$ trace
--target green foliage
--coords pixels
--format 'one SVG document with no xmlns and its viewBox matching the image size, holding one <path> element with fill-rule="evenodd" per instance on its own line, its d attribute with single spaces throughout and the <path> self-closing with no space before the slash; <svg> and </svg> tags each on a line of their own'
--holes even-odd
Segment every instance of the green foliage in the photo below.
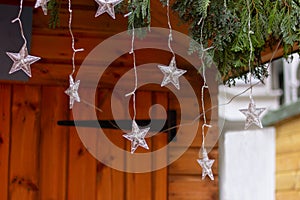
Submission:
<svg viewBox="0 0 300 200">
<path fill-rule="evenodd" d="M 49 28 L 55 29 L 58 25 L 59 27 L 60 21 L 59 16 L 59 12 L 61 5 L 61 1 L 59 0 L 50 0 L 48 4 L 48 11 L 50 11 Z"/>
<path fill-rule="evenodd" d="M 225 9 L 223 1 L 211 1 L 203 0 L 199 1 L 181 0 L 177 0 L 173 5 L 173 9 L 177 12 L 184 23 L 190 23 L 190 35 L 196 41 L 206 47 L 213 46 L 214 48 L 206 54 L 214 59 L 213 60 L 218 67 L 220 75 L 227 84 L 234 84 L 234 77 L 246 79 L 246 74 L 248 70 L 248 63 L 250 56 L 250 43 L 248 37 L 248 17 L 249 13 L 247 7 L 247 0 L 237 0 L 227 1 L 227 6 Z M 284 56 L 287 56 L 292 51 L 292 46 L 300 42 L 300 0 L 249 0 L 251 15 L 251 30 L 255 34 L 251 34 L 251 40 L 253 47 L 251 65 L 253 75 L 257 78 L 262 80 L 267 74 L 267 68 L 262 64 L 261 57 L 261 52 L 268 47 L 273 47 L 282 39 L 282 45 L 284 49 Z M 203 26 L 203 33 L 201 38 L 201 29 L 202 25 L 198 23 L 201 18 L 205 19 Z"/>
<path fill-rule="evenodd" d="M 128 17 L 128 30 L 130 31 L 134 28 L 139 28 L 146 27 L 150 28 L 151 20 L 150 4 L 150 0 L 129 0 L 128 3 L 127 9 L 129 13 L 131 13 Z M 144 32 L 137 32 L 137 36 L 140 37 L 144 37 L 146 34 L 145 30 Z M 143 29 L 138 29 L 141 31 L 143 31 Z"/>
</svg>

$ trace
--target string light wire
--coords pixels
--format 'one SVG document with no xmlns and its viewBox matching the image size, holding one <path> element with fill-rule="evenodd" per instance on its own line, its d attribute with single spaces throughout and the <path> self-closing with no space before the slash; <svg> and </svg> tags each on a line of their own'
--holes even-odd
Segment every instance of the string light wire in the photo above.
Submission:
<svg viewBox="0 0 300 200">
<path fill-rule="evenodd" d="M 138 81 L 138 77 L 136 63 L 136 57 L 134 49 L 135 35 L 135 28 L 133 24 L 132 31 L 132 36 L 131 45 L 131 49 L 129 53 L 130 54 L 132 54 L 133 60 L 134 77 L 134 87 L 133 91 L 125 95 L 127 97 L 132 95 L 133 101 L 133 121 L 135 121 L 136 117 L 136 93 Z M 128 14 L 127 15 L 127 16 L 131 14 L 132 13 Z"/>
<path fill-rule="evenodd" d="M 75 65 L 75 56 L 77 52 L 85 51 L 84 50 L 83 48 L 77 49 L 75 49 L 75 40 L 74 35 L 72 29 L 72 20 L 73 16 L 72 14 L 73 12 L 71 6 L 71 0 L 69 0 L 68 3 L 69 17 L 69 21 L 68 25 L 69 29 L 69 32 L 71 36 L 72 42 L 71 46 L 73 51 L 72 58 L 72 74 L 71 72 L 70 76 L 73 76 L 74 73 L 76 68 Z"/>
<path fill-rule="evenodd" d="M 168 44 L 168 48 L 169 48 L 173 55 L 173 57 L 175 57 L 175 53 L 171 45 L 171 41 L 173 40 L 172 28 L 170 18 L 170 5 L 169 0 L 167 0 L 167 18 L 169 30 Z"/>
<path fill-rule="evenodd" d="M 251 34 L 253 34 L 253 31 L 251 29 L 251 10 L 249 0 L 247 0 L 248 17 L 248 38 L 250 46 L 250 52 L 249 56 L 248 65 L 250 77 L 249 76 L 250 86 L 250 99 L 252 99 L 252 70 L 251 65 L 253 50 L 253 46 L 251 38 Z"/>
<path fill-rule="evenodd" d="M 12 19 L 12 23 L 16 23 L 14 22 L 18 21 L 20 29 L 21 35 L 24 41 L 24 45 L 27 46 L 27 41 L 25 36 L 24 33 L 22 22 L 20 18 L 23 10 L 23 0 L 20 0 L 20 7 L 19 12 L 17 18 L 16 17 L 13 21 Z"/>
</svg>

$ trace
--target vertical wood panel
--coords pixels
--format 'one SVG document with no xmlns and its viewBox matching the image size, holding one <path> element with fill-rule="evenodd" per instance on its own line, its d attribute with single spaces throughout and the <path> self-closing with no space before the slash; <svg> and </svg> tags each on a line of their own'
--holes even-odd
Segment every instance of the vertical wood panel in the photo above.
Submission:
<svg viewBox="0 0 300 200">
<path fill-rule="evenodd" d="M 76 127 L 70 128 L 69 142 L 68 179 L 68 199 L 76 200 L 80 200 L 85 199 L 92 200 L 96 199 L 96 160 L 87 150 L 78 136 Z M 95 112 L 93 108 L 83 102 L 79 103 L 75 102 L 74 107 L 78 106 L 81 111 L 80 120 L 88 120 L 92 118 L 91 113 Z M 78 128 L 81 132 L 85 132 L 87 137 L 89 137 L 90 141 L 96 141 L 95 132 L 96 130 L 92 128 Z M 91 95 L 90 89 L 85 88 L 79 88 L 79 94 L 82 98 L 87 95 Z M 80 99 L 84 100 L 83 98 Z M 73 116 L 70 117 L 73 118 Z"/>
<path fill-rule="evenodd" d="M 125 183 L 125 172 L 115 170 L 111 168 L 100 162 L 98 162 L 97 167 L 97 200 L 121 200 L 125 199 L 124 191 Z M 98 107 L 104 111 L 102 112 L 98 112 L 98 119 L 106 120 L 110 120 L 115 119 L 114 117 L 125 119 L 124 110 L 125 109 L 122 105 L 116 95 L 112 95 L 110 91 L 101 89 L 97 97 Z M 122 136 L 122 130 L 103 129 L 105 135 L 112 143 L 120 148 L 125 149 L 125 142 Z M 106 151 L 108 159 L 118 162 L 123 163 L 123 169 L 125 169 L 125 153 L 123 157 L 112 157 L 111 153 L 112 149 L 105 149 L 101 146 L 102 142 L 98 140 L 97 147 L 97 151 Z M 118 116 L 112 116 L 111 110 L 111 106 L 117 107 L 119 112 L 118 111 Z M 112 101 L 114 105 L 111 105 L 111 101 Z"/>
<path fill-rule="evenodd" d="M 11 85 L 5 84 L 0 84 L 0 116 L 1 114 L 0 123 L 0 181 L 1 185 L 0 190 L 0 199 L 7 199 L 8 197 L 8 181 L 9 163 L 9 159 L 10 131 L 11 109 Z"/>
<path fill-rule="evenodd" d="M 39 163 L 39 144 L 40 122 L 40 112 L 41 92 L 40 87 L 19 85 L 15 85 L 13 88 L 12 122 L 11 133 L 11 147 L 10 170 L 10 183 L 9 187 L 10 191 L 10 199 L 15 200 L 38 199 L 38 185 Z"/>
<path fill-rule="evenodd" d="M 168 188 L 167 173 L 167 165 L 166 167 L 155 171 L 153 171 L 152 176 L 153 179 L 152 186 L 153 199 L 156 200 L 163 200 L 167 199 Z M 167 133 L 161 133 L 153 137 L 152 141 L 152 145 L 153 151 L 165 147 L 167 144 L 167 140 L 168 136 Z M 164 107 L 167 112 L 168 109 L 168 95 L 167 93 L 163 93 L 155 92 L 153 95 L 153 104 L 159 104 Z M 167 155 L 168 153 L 166 149 L 164 152 L 165 156 L 164 158 L 158 157 L 160 158 L 153 157 L 152 159 L 153 163 L 152 164 L 154 169 L 156 165 L 156 163 L 167 163 Z M 157 119 L 161 119 L 163 115 L 162 111 L 154 110 L 154 115 L 153 117 Z M 163 154 L 163 152 L 160 153 Z"/>
<path fill-rule="evenodd" d="M 126 180 L 126 195 L 128 200 L 135 199 L 151 200 L 152 196 L 151 192 L 152 182 L 151 173 L 127 173 Z M 137 115 L 137 119 L 145 119 L 149 118 L 149 115 L 148 115 L 151 104 L 152 99 L 151 92 L 147 92 L 141 91 L 142 92 L 137 92 L 136 99 Z M 135 152 L 136 153 L 146 153 L 151 151 L 151 146 L 152 146 L 150 138 L 149 137 L 146 141 L 149 147 L 149 150 L 139 147 L 138 148 Z M 147 165 L 151 166 L 151 157 L 147 162 L 143 163 L 138 163 L 140 164 Z M 127 150 L 131 151 L 130 150 L 131 145 L 130 141 L 127 141 Z M 131 163 L 127 162 L 127 165 L 139 164 L 136 162 Z"/>
<path fill-rule="evenodd" d="M 68 128 L 56 125 L 58 120 L 67 120 L 69 116 L 68 114 L 69 112 L 67 95 L 64 94 L 64 88 L 60 87 L 44 87 L 42 91 L 42 105 L 41 128 L 42 126 L 41 135 L 40 158 L 40 199 L 66 199 L 66 178 L 67 154 L 67 150 Z"/>
</svg>

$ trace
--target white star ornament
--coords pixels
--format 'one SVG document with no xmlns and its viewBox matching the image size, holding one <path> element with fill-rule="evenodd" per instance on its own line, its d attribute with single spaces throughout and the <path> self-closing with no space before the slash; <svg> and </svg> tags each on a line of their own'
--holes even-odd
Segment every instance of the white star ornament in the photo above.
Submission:
<svg viewBox="0 0 300 200">
<path fill-rule="evenodd" d="M 137 124 L 135 120 L 133 120 L 132 125 L 132 131 L 129 133 L 123 135 L 123 137 L 131 141 L 131 154 L 133 154 L 136 149 L 140 146 L 146 149 L 150 149 L 149 148 L 146 142 L 145 137 L 150 129 L 150 127 L 144 129 L 140 129 Z"/>
<path fill-rule="evenodd" d="M 97 11 L 95 15 L 95 17 L 97 17 L 101 15 L 106 12 L 107 13 L 114 19 L 115 19 L 115 14 L 114 7 L 123 1 L 124 0 L 95 0 L 98 4 L 99 6 Z"/>
<path fill-rule="evenodd" d="M 162 65 L 158 65 L 158 67 L 162 72 L 164 75 L 163 82 L 162 80 L 161 87 L 162 87 L 168 84 L 168 83 L 172 83 L 179 91 L 180 87 L 179 82 L 179 77 L 183 75 L 183 74 L 187 72 L 186 70 L 178 69 L 176 66 L 175 56 L 174 55 L 169 65 L 168 66 Z"/>
<path fill-rule="evenodd" d="M 31 70 L 30 65 L 41 59 L 40 57 L 37 57 L 29 55 L 28 52 L 26 45 L 25 43 L 20 50 L 19 53 L 6 52 L 6 54 L 10 57 L 13 62 L 13 64 L 9 72 L 9 74 L 11 74 L 17 71 L 21 70 L 27 74 L 30 78 L 32 76 L 31 74 Z"/>
</svg>

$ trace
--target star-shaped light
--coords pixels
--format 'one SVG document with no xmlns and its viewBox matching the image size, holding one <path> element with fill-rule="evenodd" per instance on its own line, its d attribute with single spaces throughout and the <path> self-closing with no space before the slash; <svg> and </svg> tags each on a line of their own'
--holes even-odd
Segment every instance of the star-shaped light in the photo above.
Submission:
<svg viewBox="0 0 300 200">
<path fill-rule="evenodd" d="M 175 56 L 173 56 L 173 57 L 169 65 L 169 66 L 162 65 L 158 65 L 158 67 L 162 72 L 164 75 L 163 82 L 162 80 L 161 87 L 162 87 L 168 84 L 168 83 L 172 83 L 179 91 L 180 87 L 179 82 L 179 77 L 186 73 L 186 70 L 178 69 L 176 66 Z"/>
<path fill-rule="evenodd" d="M 14 62 L 9 72 L 9 74 L 11 74 L 17 71 L 21 70 L 25 72 L 30 78 L 31 76 L 31 70 L 30 65 L 41 59 L 40 57 L 37 57 L 29 55 L 28 52 L 26 45 L 25 43 L 20 50 L 19 53 L 6 52 L 6 53 L 11 59 Z"/>
<path fill-rule="evenodd" d="M 95 0 L 98 4 L 99 6 L 97 11 L 95 15 L 95 17 L 99 17 L 97 16 L 101 15 L 106 12 L 107 13 L 114 19 L 115 19 L 115 14 L 114 7 L 118 4 L 122 2 L 124 0 Z"/>
<path fill-rule="evenodd" d="M 37 0 L 35 6 L 35 8 L 41 7 L 44 13 L 44 15 L 47 15 L 47 3 L 51 0 Z"/>
<path fill-rule="evenodd" d="M 206 176 L 210 176 L 208 177 L 212 180 L 214 180 L 214 175 L 213 177 L 212 169 L 211 169 L 213 164 L 215 160 L 213 159 L 209 159 L 208 156 L 206 149 L 204 147 L 202 154 L 202 159 L 197 159 L 197 161 L 202 168 L 202 180 L 204 180 Z"/>
<path fill-rule="evenodd" d="M 69 108 L 72 109 L 74 104 L 74 101 L 80 102 L 80 98 L 78 94 L 78 90 L 80 82 L 80 80 L 77 80 L 74 84 L 74 81 L 71 75 L 69 77 L 69 88 L 64 92 L 70 97 L 69 102 Z"/>
<path fill-rule="evenodd" d="M 131 153 L 133 154 L 136 149 L 140 146 L 146 149 L 150 149 L 149 148 L 145 140 L 145 137 L 150 129 L 150 127 L 143 129 L 139 129 L 139 128 L 135 120 L 133 120 L 132 125 L 132 132 L 122 135 L 127 139 L 131 141 Z"/>
<path fill-rule="evenodd" d="M 261 121 L 259 117 L 266 108 L 256 108 L 255 102 L 254 102 L 253 98 L 250 98 L 250 102 L 248 108 L 249 109 L 240 109 L 239 111 L 243 113 L 246 116 L 245 127 L 243 128 L 248 129 L 250 125 L 254 124 L 261 128 L 263 128 Z"/>
</svg>

